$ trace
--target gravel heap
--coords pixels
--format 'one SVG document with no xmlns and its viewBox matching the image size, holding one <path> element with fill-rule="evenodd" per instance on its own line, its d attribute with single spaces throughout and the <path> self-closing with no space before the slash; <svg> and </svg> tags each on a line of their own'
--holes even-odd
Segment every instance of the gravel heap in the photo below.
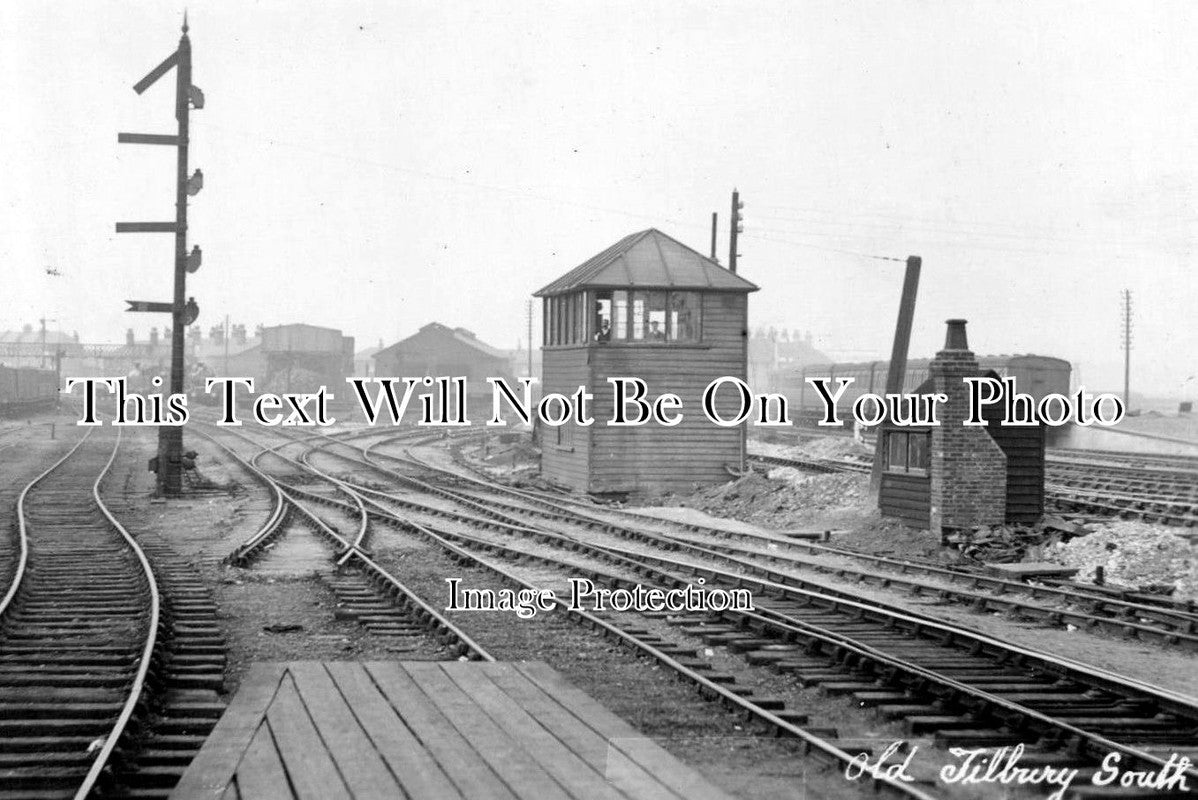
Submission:
<svg viewBox="0 0 1198 800">
<path fill-rule="evenodd" d="M 847 459 L 866 457 L 873 458 L 873 448 L 860 443 L 849 437 L 825 437 L 809 440 L 795 447 L 799 454 L 810 458 Z"/>
<path fill-rule="evenodd" d="M 784 445 L 756 440 L 751 441 L 749 449 L 751 453 L 779 457 L 810 458 L 822 458 L 840 460 L 849 459 L 872 458 L 873 449 L 857 442 L 850 437 L 838 436 L 829 436 L 807 440 L 797 445 Z"/>
<path fill-rule="evenodd" d="M 753 472 L 726 484 L 701 490 L 687 497 L 675 498 L 679 504 L 699 509 L 713 515 L 776 527 L 785 527 L 792 518 L 802 511 L 837 509 L 868 509 L 868 476 L 842 473 L 813 474 L 786 467 L 770 470 L 768 476 Z"/>
<path fill-rule="evenodd" d="M 1134 521 L 1117 521 L 1099 526 L 1092 533 L 1044 548 L 1044 559 L 1080 569 L 1075 579 L 1082 582 L 1093 582 L 1096 566 L 1104 566 L 1105 582 L 1114 586 L 1145 590 L 1171 590 L 1178 599 L 1198 599 L 1198 562 L 1196 548 L 1185 539 L 1160 526 Z"/>
</svg>

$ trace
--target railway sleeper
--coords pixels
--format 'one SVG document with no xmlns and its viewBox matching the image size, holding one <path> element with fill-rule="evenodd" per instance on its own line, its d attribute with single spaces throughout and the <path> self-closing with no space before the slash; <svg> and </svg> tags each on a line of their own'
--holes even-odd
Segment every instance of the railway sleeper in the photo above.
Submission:
<svg viewBox="0 0 1198 800">
<path fill-rule="evenodd" d="M 41 766 L 13 767 L 0 770 L 0 786 L 4 787 L 0 792 L 0 798 L 19 798 L 19 800 L 39 800 L 38 791 L 41 797 L 54 798 L 70 798 L 79 781 L 80 764 L 69 765 L 61 764 L 48 768 Z M 81 763 L 86 766 L 87 760 Z"/>
<path fill-rule="evenodd" d="M 914 702 L 908 697 L 904 697 L 901 701 L 882 703 L 877 704 L 874 709 L 886 719 L 890 720 L 903 719 L 925 716 L 936 716 L 941 714 L 941 710 L 933 705 Z"/>
<path fill-rule="evenodd" d="M 1012 732 L 989 729 L 977 729 L 950 727 L 935 717 L 935 730 L 928 730 L 932 735 L 937 746 L 945 748 L 954 747 L 992 747 L 1011 746 L 1026 742 L 1026 734 L 1019 732 Z"/>
<path fill-rule="evenodd" d="M 32 720 L 37 719 L 63 719 L 67 718 L 104 720 L 117 718 L 124 704 L 120 701 L 110 702 L 88 702 L 77 700 L 76 701 L 43 703 L 35 702 L 0 702 L 0 718 Z"/>
<path fill-rule="evenodd" d="M 52 747 L 54 741 L 64 737 L 71 738 L 82 736 L 86 737 L 90 743 L 96 737 L 105 735 L 110 729 L 109 720 L 102 720 L 70 718 L 24 718 L 13 717 L 0 719 L 0 736 L 4 736 L 6 749 L 9 737 L 41 738 L 49 741 Z"/>
</svg>

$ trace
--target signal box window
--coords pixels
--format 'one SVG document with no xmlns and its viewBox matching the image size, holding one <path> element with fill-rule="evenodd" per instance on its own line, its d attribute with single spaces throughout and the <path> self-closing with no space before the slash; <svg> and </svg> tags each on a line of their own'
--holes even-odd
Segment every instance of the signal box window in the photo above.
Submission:
<svg viewBox="0 0 1198 800">
<path fill-rule="evenodd" d="M 648 292 L 645 311 L 646 319 L 646 340 L 653 342 L 665 342 L 667 338 L 667 329 L 666 300 L 668 295 L 664 292 Z"/>
<path fill-rule="evenodd" d="M 613 325 L 613 340 L 626 340 L 628 335 L 629 300 L 627 291 L 619 290 L 612 293 L 614 314 Z"/>
<path fill-rule="evenodd" d="M 545 298 L 544 323 L 545 343 L 549 346 L 612 342 L 698 343 L 701 339 L 702 293 L 696 292 L 597 290 Z"/>
<path fill-rule="evenodd" d="M 694 292 L 671 292 L 669 296 L 669 315 L 668 336 L 671 341 L 688 342 L 695 342 L 699 340 L 699 322 L 701 310 L 701 296 Z"/>
<path fill-rule="evenodd" d="M 642 291 L 635 291 L 630 294 L 631 322 L 631 329 L 630 338 L 635 341 L 643 341 L 646 337 L 646 309 L 647 293 Z"/>
<path fill-rule="evenodd" d="M 598 291 L 595 296 L 593 326 L 593 340 L 599 342 L 611 341 L 612 335 L 612 291 Z"/>
</svg>

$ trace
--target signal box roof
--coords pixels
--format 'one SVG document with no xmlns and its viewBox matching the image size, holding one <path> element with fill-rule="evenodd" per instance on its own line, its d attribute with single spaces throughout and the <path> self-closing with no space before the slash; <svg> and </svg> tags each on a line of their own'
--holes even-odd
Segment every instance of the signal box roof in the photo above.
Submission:
<svg viewBox="0 0 1198 800">
<path fill-rule="evenodd" d="M 738 292 L 750 292 L 758 290 L 757 286 L 722 267 L 712 260 L 660 231 L 651 228 L 626 237 L 536 292 L 537 297 L 552 296 L 590 288 L 629 289 L 677 289 Z"/>
</svg>

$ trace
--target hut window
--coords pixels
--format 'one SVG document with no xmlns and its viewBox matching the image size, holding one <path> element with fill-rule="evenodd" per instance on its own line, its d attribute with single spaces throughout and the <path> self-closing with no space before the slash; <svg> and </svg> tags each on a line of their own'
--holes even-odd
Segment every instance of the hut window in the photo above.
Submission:
<svg viewBox="0 0 1198 800">
<path fill-rule="evenodd" d="M 930 434 L 925 433 L 911 432 L 908 437 L 909 444 L 908 449 L 908 471 L 920 471 L 925 473 L 930 470 Z"/>
<path fill-rule="evenodd" d="M 587 340 L 587 335 L 586 292 L 579 292 L 575 297 L 575 315 L 574 338 L 574 343 L 585 343 Z"/>
<path fill-rule="evenodd" d="M 548 299 L 546 303 L 546 321 L 547 343 L 559 345 L 614 341 L 694 343 L 702 339 L 701 327 L 703 295 L 698 292 L 634 291 L 618 290 L 593 290 Z"/>
<path fill-rule="evenodd" d="M 612 290 L 595 292 L 593 308 L 593 328 L 591 339 L 598 342 L 606 342 L 612 338 Z"/>
<path fill-rule="evenodd" d="M 699 325 L 701 302 L 701 296 L 694 292 L 672 292 L 669 296 L 669 329 L 668 333 L 670 341 L 692 342 L 699 340 Z"/>
<path fill-rule="evenodd" d="M 622 290 L 612 291 L 612 301 L 614 317 L 613 324 L 614 338 L 618 340 L 624 340 L 628 338 L 628 292 Z"/>
<path fill-rule="evenodd" d="M 929 442 L 930 434 L 925 432 L 911 431 L 891 431 L 887 433 L 886 469 L 892 472 L 926 475 L 930 468 Z"/>
<path fill-rule="evenodd" d="M 646 333 L 646 307 L 647 293 L 642 291 L 638 291 L 630 293 L 631 301 L 631 333 L 630 338 L 637 341 L 644 341 Z"/>
<path fill-rule="evenodd" d="M 667 299 L 667 292 L 648 292 L 645 310 L 645 318 L 646 340 L 654 342 L 664 342 L 667 338 L 666 319 Z"/>
</svg>

